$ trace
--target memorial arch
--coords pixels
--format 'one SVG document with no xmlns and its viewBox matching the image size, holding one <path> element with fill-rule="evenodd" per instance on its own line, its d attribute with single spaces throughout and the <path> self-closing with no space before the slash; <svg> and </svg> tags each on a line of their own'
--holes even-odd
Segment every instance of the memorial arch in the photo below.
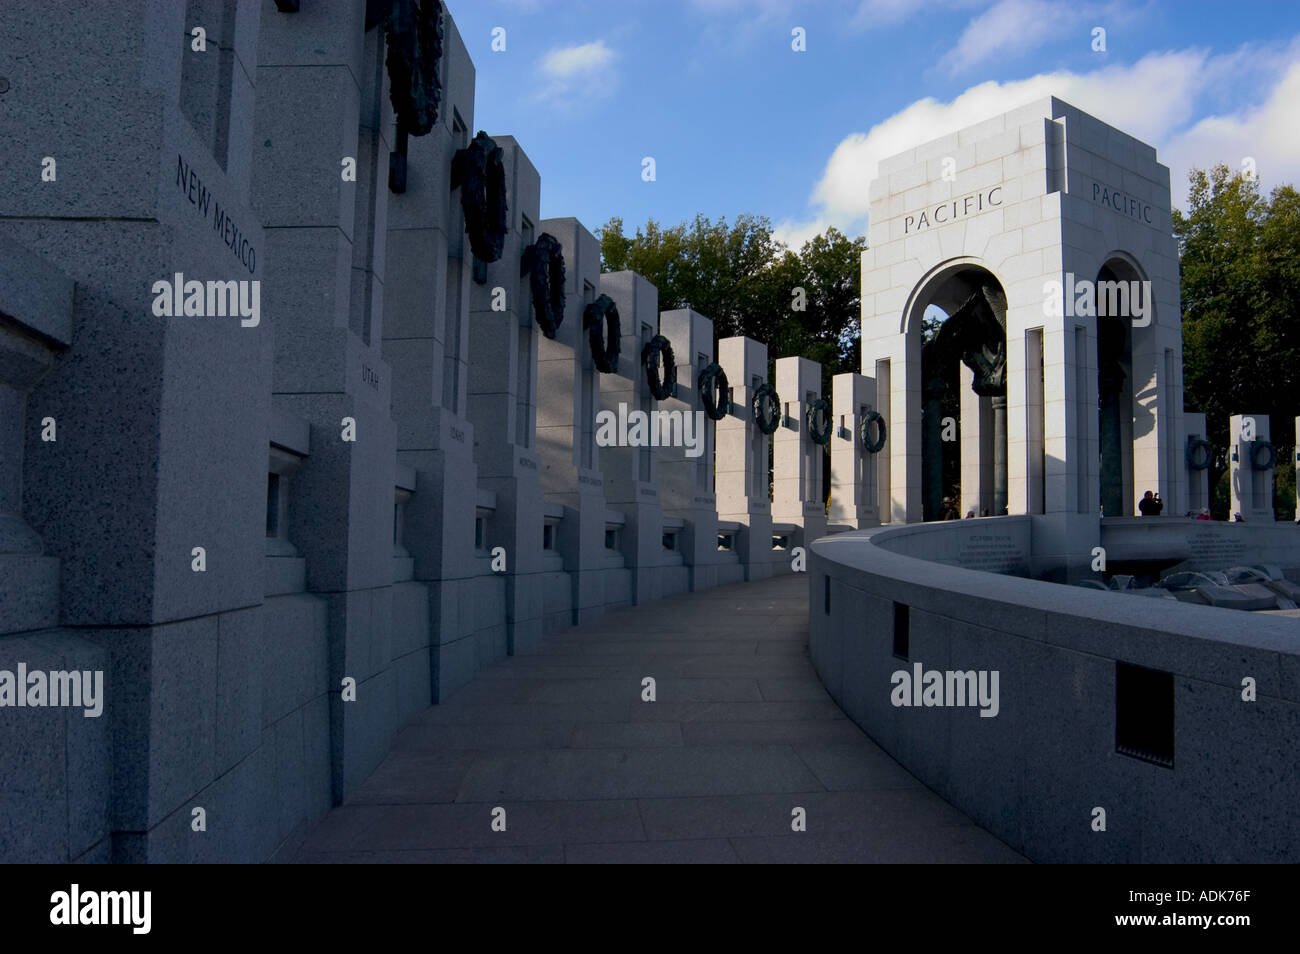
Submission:
<svg viewBox="0 0 1300 954">
<path fill-rule="evenodd" d="M 1006 293 L 995 274 L 975 259 L 964 258 L 943 263 L 919 284 L 906 312 L 906 333 L 920 340 L 921 384 L 923 516 L 927 521 L 944 517 L 944 501 L 951 497 L 961 512 L 1002 513 L 1007 503 L 1006 350 Z M 925 320 L 934 310 L 944 315 L 936 330 L 926 341 Z"/>
<path fill-rule="evenodd" d="M 1076 567 L 1088 553 L 1082 544 L 1098 535 L 1097 517 L 1133 514 L 1142 490 L 1159 491 L 1169 512 L 1181 512 L 1187 492 L 1183 484 L 1182 364 L 1177 252 L 1171 229 L 1169 173 L 1150 146 L 1057 99 L 1048 97 L 882 161 L 872 189 L 869 247 L 862 257 L 862 374 L 874 377 L 891 438 L 880 467 L 883 522 L 916 522 L 953 515 L 942 499 L 952 495 L 958 513 L 1035 515 L 1035 540 Z"/>
</svg>

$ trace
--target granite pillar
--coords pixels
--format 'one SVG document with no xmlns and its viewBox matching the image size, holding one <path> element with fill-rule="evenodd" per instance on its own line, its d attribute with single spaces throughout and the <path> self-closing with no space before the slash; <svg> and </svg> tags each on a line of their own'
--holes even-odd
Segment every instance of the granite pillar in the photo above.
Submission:
<svg viewBox="0 0 1300 954">
<path fill-rule="evenodd" d="M 660 333 L 672 344 L 677 374 L 676 395 L 659 403 L 659 409 L 680 417 L 684 427 L 689 427 L 695 446 L 660 446 L 656 452 L 660 492 L 665 514 L 685 521 L 676 541 L 688 571 L 692 591 L 740 580 L 744 575 L 737 553 L 718 549 L 717 503 L 714 488 L 714 454 L 717 422 L 707 416 L 697 385 L 700 373 L 713 361 L 713 321 L 690 309 L 679 309 L 660 313 Z"/>
<path fill-rule="evenodd" d="M 775 361 L 777 389 L 782 399 L 783 424 L 774 435 L 774 461 L 772 519 L 774 524 L 791 524 L 797 527 L 790 545 L 804 547 L 826 533 L 826 505 L 823 491 L 824 449 L 812 439 L 807 419 L 808 408 L 821 397 L 821 364 L 802 357 L 786 357 Z"/>
<path fill-rule="evenodd" d="M 495 494 L 496 507 L 488 526 L 488 549 L 504 548 L 505 571 L 495 571 L 504 581 L 503 617 L 509 654 L 533 648 L 542 635 L 543 598 L 542 559 L 543 538 L 542 489 L 536 440 L 537 331 L 528 276 L 521 274 L 520 263 L 525 250 L 538 238 L 540 176 L 518 143 L 510 136 L 492 137 L 503 153 L 508 203 L 508 226 L 501 258 L 484 266 L 470 287 L 468 417 L 474 428 L 478 486 Z"/>
<path fill-rule="evenodd" d="M 1270 420 L 1267 414 L 1238 414 L 1231 416 L 1229 428 L 1230 450 L 1230 520 L 1238 514 L 1247 522 L 1272 523 L 1274 519 L 1273 496 L 1273 472 L 1276 461 L 1276 453 L 1265 448 L 1270 442 Z M 1268 463 L 1271 456 L 1274 464 Z"/>
<path fill-rule="evenodd" d="M 639 604 L 687 589 L 686 570 L 666 559 L 663 544 L 664 516 L 657 485 L 654 448 L 647 444 L 652 424 L 647 416 L 646 444 L 632 447 L 631 440 L 638 440 L 630 423 L 627 434 L 614 435 L 621 444 L 627 438 L 627 444 L 600 447 L 601 469 L 605 477 L 605 497 L 609 508 L 623 511 L 626 520 L 621 530 L 621 549 L 632 576 L 632 602 Z M 658 333 L 658 299 L 656 287 L 634 272 L 626 271 L 601 274 L 599 289 L 617 304 L 621 323 L 621 352 L 617 373 L 601 374 L 601 410 L 613 414 L 616 421 L 629 420 L 634 411 L 648 416 L 658 404 L 650 393 L 641 359 L 642 348 Z"/>
<path fill-rule="evenodd" d="M 730 337 L 718 341 L 718 362 L 726 373 L 731 391 L 732 413 L 718 423 L 716 430 L 716 492 L 719 522 L 739 524 L 735 544 L 748 581 L 769 578 L 773 573 L 772 522 L 770 487 L 770 437 L 761 433 L 755 423 L 751 402 L 757 388 L 767 380 L 767 349 L 765 344 L 746 337 Z"/>
<path fill-rule="evenodd" d="M 876 383 L 873 378 L 854 373 L 841 373 L 832 377 L 832 406 L 833 422 L 831 444 L 832 489 L 827 517 L 828 531 L 865 528 L 879 525 L 876 454 L 869 453 L 861 438 L 862 423 L 868 412 L 875 410 L 876 398 Z"/>
</svg>

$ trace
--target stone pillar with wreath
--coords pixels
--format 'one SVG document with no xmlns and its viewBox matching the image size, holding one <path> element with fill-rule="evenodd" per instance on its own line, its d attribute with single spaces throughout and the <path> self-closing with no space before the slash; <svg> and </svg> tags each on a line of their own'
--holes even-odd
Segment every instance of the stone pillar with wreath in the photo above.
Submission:
<svg viewBox="0 0 1300 954">
<path fill-rule="evenodd" d="M 539 456 L 536 448 L 537 364 L 538 330 L 554 332 L 555 317 L 562 316 L 565 272 L 562 253 L 553 237 L 535 231 L 539 220 L 540 176 L 520 145 L 510 136 L 489 137 L 482 132 L 453 159 L 452 180 L 460 189 L 468 239 L 476 262 L 470 288 L 468 417 L 474 428 L 478 491 L 491 494 L 494 507 L 487 521 L 482 549 L 491 555 L 490 577 L 480 580 L 480 588 L 498 585 L 504 589 L 489 621 L 479 620 L 479 626 L 501 627 L 508 653 L 515 654 L 535 645 L 543 634 L 544 576 L 544 508 Z M 507 181 L 515 191 L 506 195 Z"/>
<path fill-rule="evenodd" d="M 716 424 L 715 485 L 720 534 L 736 550 L 748 580 L 763 579 L 772 575 L 772 542 L 770 437 L 781 423 L 781 399 L 774 386 L 767 381 L 768 360 L 766 344 L 750 338 L 740 336 L 721 339 L 717 347 L 718 374 L 706 383 L 706 392 L 719 385 L 729 393 L 729 413 Z"/>
<path fill-rule="evenodd" d="M 1273 493 L 1273 471 L 1277 462 L 1276 448 L 1270 439 L 1270 417 L 1265 414 L 1238 414 L 1230 417 L 1229 436 L 1230 515 L 1240 514 L 1244 521 L 1270 523 L 1274 520 Z"/>
<path fill-rule="evenodd" d="M 599 406 L 601 372 L 595 366 L 584 314 L 596 301 L 601 269 L 599 241 L 576 218 L 542 219 L 538 251 L 526 256 L 533 293 L 534 318 L 542 334 L 538 337 L 536 446 L 540 462 L 549 538 L 546 545 L 559 556 L 568 579 L 567 609 L 575 626 L 593 621 L 630 589 L 625 568 L 608 569 L 609 553 L 606 548 L 607 513 L 598 448 L 595 441 L 595 419 Z M 548 628 L 559 621 L 555 608 L 566 600 L 553 584 L 547 591 L 544 625 Z M 557 296 L 560 262 L 563 267 L 564 294 Z M 599 346 L 603 359 L 605 350 L 603 335 Z M 599 321 L 603 331 L 607 324 L 603 317 Z"/>
<path fill-rule="evenodd" d="M 832 440 L 833 421 L 831 401 L 821 395 L 821 364 L 810 359 L 792 356 L 778 359 L 775 363 L 777 388 L 782 398 L 782 425 L 774 434 L 772 519 L 775 525 L 788 524 L 798 528 L 788 542 L 787 549 L 797 546 L 804 546 L 826 533 L 826 487 L 825 449 Z"/>
<path fill-rule="evenodd" d="M 627 568 L 631 569 L 632 601 L 637 604 L 688 590 L 688 574 L 678 555 L 664 550 L 664 516 L 657 483 L 656 448 L 650 445 L 651 431 L 659 425 L 654 414 L 671 391 L 676 366 L 669 357 L 670 371 L 665 371 L 659 333 L 658 290 L 642 276 L 629 270 L 601 274 L 598 298 L 583 312 L 594 362 L 600 371 L 600 410 L 612 423 L 603 428 L 603 445 L 599 449 L 607 505 L 623 512 L 625 524 L 615 534 Z M 653 357 L 658 374 L 645 373 Z"/>
<path fill-rule="evenodd" d="M 876 457 L 883 452 L 887 436 L 884 419 L 876 409 L 877 394 L 875 378 L 855 373 L 842 373 L 832 377 L 831 489 L 827 512 L 828 529 L 859 529 L 880 525 Z"/>
<path fill-rule="evenodd" d="M 727 415 L 729 408 L 725 373 L 714 361 L 714 322 L 689 308 L 660 313 L 660 344 L 646 349 L 643 364 L 652 392 L 664 393 L 657 409 L 667 413 L 671 422 L 681 421 L 684 440 L 661 444 L 657 451 L 658 486 L 667 524 L 675 518 L 683 522 L 681 528 L 666 527 L 665 536 L 683 556 L 693 591 L 743 579 L 743 571 L 736 552 L 718 549 L 717 501 L 714 490 L 714 455 L 717 421 Z M 676 377 L 670 389 L 670 376 Z"/>
</svg>

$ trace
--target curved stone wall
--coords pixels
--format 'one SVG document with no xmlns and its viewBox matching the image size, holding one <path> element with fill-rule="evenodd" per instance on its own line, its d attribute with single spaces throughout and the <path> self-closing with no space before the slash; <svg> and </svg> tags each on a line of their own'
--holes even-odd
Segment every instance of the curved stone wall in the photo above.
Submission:
<svg viewBox="0 0 1300 954">
<path fill-rule="evenodd" d="M 1027 516 L 853 531 L 819 539 L 810 547 L 810 646 L 813 662 L 827 690 L 857 724 L 924 783 L 1032 860 L 1043 862 L 1300 862 L 1300 621 L 1073 587 L 945 565 L 976 534 L 1027 540 L 1032 524 Z M 927 705 L 921 692 L 905 698 L 896 671 L 914 675 L 917 663 L 925 671 L 997 673 L 996 716 L 975 705 Z M 966 682 L 944 678 L 953 703 Z"/>
</svg>

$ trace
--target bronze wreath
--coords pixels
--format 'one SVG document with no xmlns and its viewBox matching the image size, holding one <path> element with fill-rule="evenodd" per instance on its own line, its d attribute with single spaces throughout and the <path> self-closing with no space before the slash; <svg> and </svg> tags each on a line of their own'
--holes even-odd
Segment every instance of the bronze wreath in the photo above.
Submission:
<svg viewBox="0 0 1300 954">
<path fill-rule="evenodd" d="M 772 435 L 780 424 L 782 418 L 779 394 L 770 383 L 762 383 L 755 391 L 751 401 L 751 407 L 755 424 L 760 432 L 766 435 Z"/>
<path fill-rule="evenodd" d="M 616 304 L 608 295 L 602 294 L 594 301 L 584 308 L 584 323 L 594 364 L 601 373 L 617 373 L 618 360 L 621 348 L 621 336 L 620 319 Z"/>
<path fill-rule="evenodd" d="M 1202 438 L 1188 437 L 1185 453 L 1185 459 L 1189 468 L 1195 471 L 1205 470 L 1209 467 L 1212 457 L 1212 447 L 1209 441 Z"/>
<path fill-rule="evenodd" d="M 560 242 L 548 233 L 542 233 L 534 244 L 526 249 L 521 257 L 520 273 L 528 275 L 535 319 L 546 338 L 553 339 L 564 317 L 565 287 L 565 263 Z"/>
<path fill-rule="evenodd" d="M 457 151 L 452 159 L 450 185 L 453 190 L 461 186 L 461 203 L 465 218 L 465 224 L 474 256 L 485 262 L 496 262 L 502 255 L 507 227 L 507 203 L 503 151 L 485 132 L 480 131 L 469 146 Z"/>
<path fill-rule="evenodd" d="M 701 371 L 697 381 L 697 389 L 706 414 L 711 419 L 716 421 L 725 418 L 731 409 L 728 394 L 729 384 L 725 372 L 718 363 L 711 363 Z"/>
<path fill-rule="evenodd" d="M 831 404 L 825 397 L 819 397 L 808 405 L 805 415 L 805 419 L 810 439 L 815 443 L 822 446 L 829 444 L 832 431 L 832 421 Z M 819 427 L 817 423 L 819 415 L 823 425 Z"/>
<path fill-rule="evenodd" d="M 860 438 L 866 450 L 872 454 L 878 453 L 884 446 L 887 436 L 886 424 L 882 415 L 872 409 L 866 413 L 862 419 L 860 426 Z M 874 441 L 868 437 L 872 423 L 878 426 L 878 436 Z"/>
<path fill-rule="evenodd" d="M 655 335 L 644 347 L 642 353 L 642 362 L 651 394 L 657 400 L 664 400 L 674 395 L 676 382 L 676 370 L 675 359 L 671 345 L 667 338 L 661 335 Z M 659 369 L 662 360 L 663 372 L 661 381 Z"/>
<path fill-rule="evenodd" d="M 390 84 L 390 97 L 397 124 L 411 135 L 422 136 L 430 132 L 436 122 L 441 95 L 441 85 L 438 77 L 443 48 L 443 13 L 441 0 L 394 0 L 385 24 L 386 46 L 386 63 Z"/>
</svg>

